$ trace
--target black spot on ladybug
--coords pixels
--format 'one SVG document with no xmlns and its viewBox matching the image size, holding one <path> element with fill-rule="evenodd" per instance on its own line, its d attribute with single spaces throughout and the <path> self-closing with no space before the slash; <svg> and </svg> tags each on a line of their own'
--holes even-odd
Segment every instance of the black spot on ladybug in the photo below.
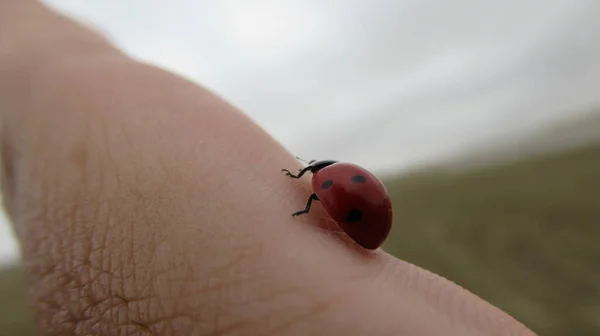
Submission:
<svg viewBox="0 0 600 336">
<path fill-rule="evenodd" d="M 327 180 L 323 182 L 321 186 L 322 189 L 327 189 L 333 184 L 333 180 Z"/>
<path fill-rule="evenodd" d="M 356 183 L 363 183 L 367 180 L 366 179 L 364 176 L 360 175 L 354 175 L 356 176 L 352 176 L 351 180 Z"/>
<path fill-rule="evenodd" d="M 355 222 L 359 221 L 362 218 L 363 214 L 361 211 L 355 208 L 352 208 L 348 213 L 346 217 L 346 222 L 352 223 Z"/>
</svg>

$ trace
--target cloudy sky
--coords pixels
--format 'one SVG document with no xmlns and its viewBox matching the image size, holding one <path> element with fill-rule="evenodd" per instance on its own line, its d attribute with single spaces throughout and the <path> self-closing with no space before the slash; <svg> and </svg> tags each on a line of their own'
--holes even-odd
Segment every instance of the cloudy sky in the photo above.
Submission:
<svg viewBox="0 0 600 336">
<path fill-rule="evenodd" d="M 600 19 L 600 0 L 510 0 L 500 1 L 462 0 L 288 0 L 175 0 L 168 2 L 156 0 L 45 0 L 52 6 L 97 27 L 131 55 L 177 72 L 215 91 L 249 115 L 294 153 L 308 159 L 329 158 L 356 162 L 381 173 L 387 173 L 429 161 L 450 157 L 475 145 L 537 130 L 561 118 L 566 118 L 600 104 Z M 19 255 L 7 225 L 0 224 L 0 263 L 15 259 Z"/>
</svg>

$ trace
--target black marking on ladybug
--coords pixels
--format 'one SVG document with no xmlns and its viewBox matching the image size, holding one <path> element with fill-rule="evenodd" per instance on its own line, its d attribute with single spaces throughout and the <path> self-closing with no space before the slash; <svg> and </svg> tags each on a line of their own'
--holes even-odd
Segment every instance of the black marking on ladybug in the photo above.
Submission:
<svg viewBox="0 0 600 336">
<path fill-rule="evenodd" d="M 327 180 L 323 182 L 321 186 L 322 189 L 327 189 L 333 184 L 333 180 Z"/>
<path fill-rule="evenodd" d="M 356 183 L 363 183 L 367 180 L 366 179 L 364 176 L 360 175 L 355 175 L 353 176 L 352 176 L 351 180 Z"/>
<path fill-rule="evenodd" d="M 346 217 L 346 222 L 351 223 L 359 221 L 363 216 L 363 212 L 355 208 L 352 208 L 348 213 Z"/>
</svg>

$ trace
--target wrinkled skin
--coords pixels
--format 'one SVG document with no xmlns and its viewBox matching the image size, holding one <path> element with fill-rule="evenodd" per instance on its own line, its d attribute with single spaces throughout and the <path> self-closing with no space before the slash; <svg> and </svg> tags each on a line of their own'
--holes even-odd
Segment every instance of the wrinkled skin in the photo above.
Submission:
<svg viewBox="0 0 600 336">
<path fill-rule="evenodd" d="M 364 251 L 327 229 L 326 214 L 318 207 L 300 219 L 288 215 L 310 192 L 310 183 L 287 183 L 278 168 L 298 165 L 293 156 L 241 113 L 200 86 L 169 73 L 129 59 L 96 32 L 50 12 L 34 1 L 7 0 L 0 2 L 0 97 L 2 182 L 4 201 L 22 247 L 23 261 L 29 280 L 29 297 L 41 335 L 71 334 L 118 335 L 130 334 L 231 335 L 528 335 L 534 334 L 505 313 L 450 282 L 380 251 Z"/>
</svg>

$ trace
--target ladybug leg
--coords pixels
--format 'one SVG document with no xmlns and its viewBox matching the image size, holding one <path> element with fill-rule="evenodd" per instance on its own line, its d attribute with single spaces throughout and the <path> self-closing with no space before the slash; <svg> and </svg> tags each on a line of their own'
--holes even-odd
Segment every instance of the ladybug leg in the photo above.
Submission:
<svg viewBox="0 0 600 336">
<path fill-rule="evenodd" d="M 308 162 L 308 165 L 311 165 L 312 163 L 318 161 L 316 160 L 312 160 Z M 297 170 L 302 171 L 303 168 L 300 168 Z"/>
<path fill-rule="evenodd" d="M 313 200 L 318 201 L 319 199 L 315 193 L 311 194 L 307 201 L 306 206 L 304 210 L 298 211 L 292 214 L 292 216 L 296 216 L 304 214 L 306 214 L 310 211 L 311 205 Z"/>
<path fill-rule="evenodd" d="M 311 170 L 313 168 L 309 166 L 300 170 L 300 171 L 297 176 L 293 174 L 287 169 L 282 169 L 282 171 L 286 172 L 286 175 L 291 177 L 297 179 L 303 176 L 306 172 Z"/>
</svg>

